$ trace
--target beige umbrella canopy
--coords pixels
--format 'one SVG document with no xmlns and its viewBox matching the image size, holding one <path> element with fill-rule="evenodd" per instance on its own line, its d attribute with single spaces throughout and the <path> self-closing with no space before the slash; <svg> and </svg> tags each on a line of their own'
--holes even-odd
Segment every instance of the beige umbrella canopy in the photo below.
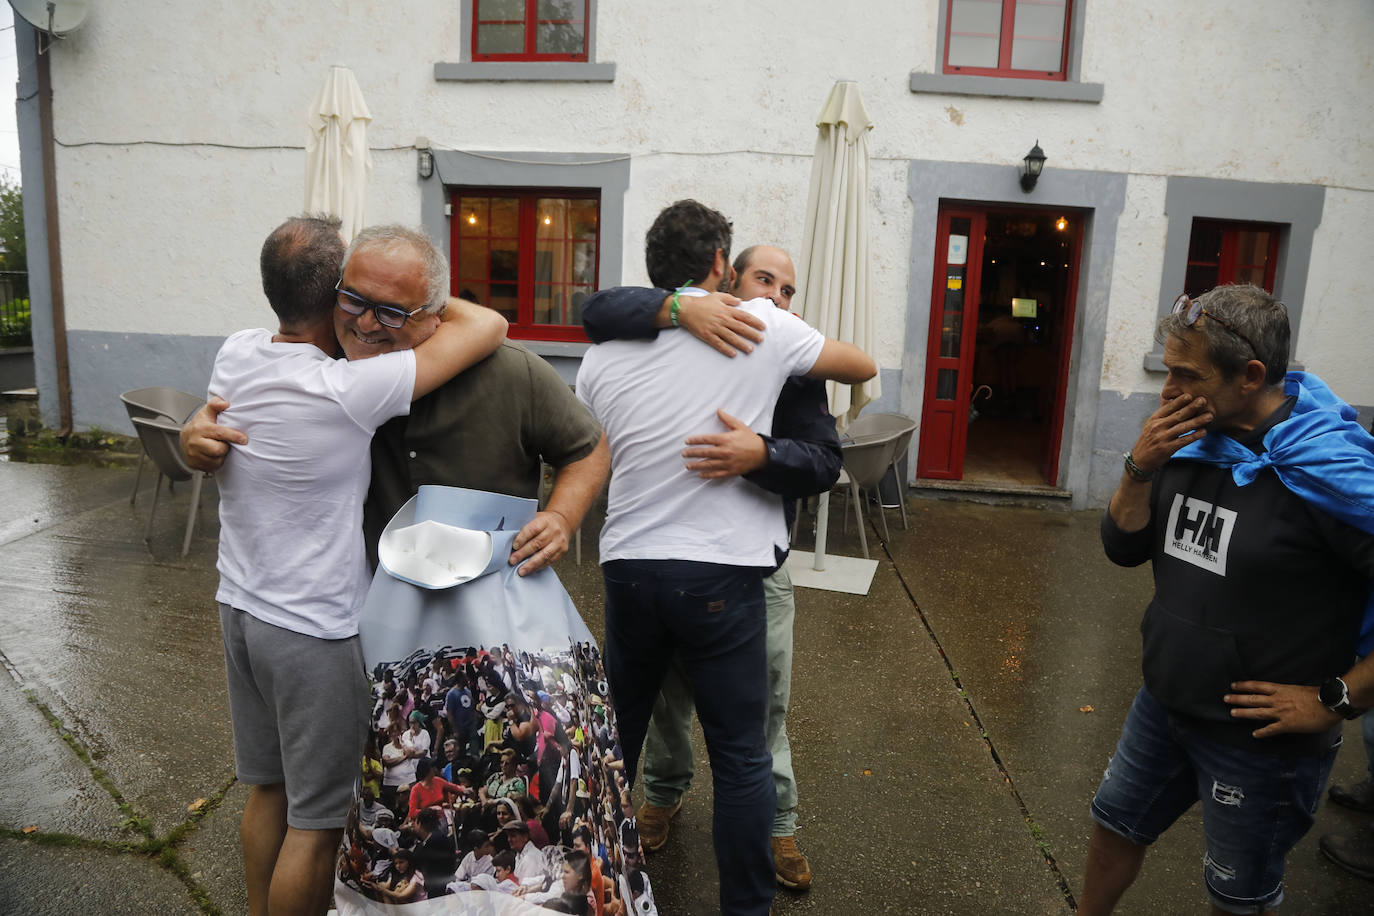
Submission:
<svg viewBox="0 0 1374 916">
<path fill-rule="evenodd" d="M 372 166 L 366 135 L 371 116 L 353 73 L 347 67 L 334 66 L 317 96 L 308 114 L 308 136 L 306 147 L 305 213 L 328 213 L 342 220 L 341 233 L 347 242 L 366 224 L 364 218 L 368 179 Z"/>
<path fill-rule="evenodd" d="M 872 355 L 876 341 L 870 300 L 868 248 L 868 134 L 873 125 L 864 106 L 857 82 L 842 80 L 835 83 L 818 118 L 819 135 L 814 156 L 806 216 L 797 310 L 802 317 L 828 337 L 852 343 Z M 881 394 L 878 377 L 857 386 L 827 382 L 830 408 L 841 429 L 858 416 L 863 407 Z"/>
</svg>

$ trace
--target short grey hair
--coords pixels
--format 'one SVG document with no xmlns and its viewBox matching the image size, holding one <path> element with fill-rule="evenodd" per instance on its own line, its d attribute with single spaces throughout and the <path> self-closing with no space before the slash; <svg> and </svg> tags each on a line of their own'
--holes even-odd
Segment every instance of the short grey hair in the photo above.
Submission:
<svg viewBox="0 0 1374 916">
<path fill-rule="evenodd" d="M 449 299 L 449 268 L 447 258 L 426 232 L 399 224 L 384 224 L 365 228 L 357 234 L 345 252 L 340 269 L 340 279 L 352 256 L 360 249 L 373 246 L 387 248 L 406 246 L 420 257 L 424 268 L 427 297 L 424 309 L 427 313 L 438 313 Z"/>
<path fill-rule="evenodd" d="M 1185 324 L 1184 316 L 1171 314 L 1159 320 L 1155 339 L 1162 344 L 1170 336 L 1186 341 L 1191 333 L 1200 334 L 1205 342 L 1207 356 L 1227 380 L 1241 373 L 1250 360 L 1257 359 L 1266 366 L 1265 383 L 1271 387 L 1281 384 L 1288 370 L 1291 332 L 1286 305 L 1278 299 L 1257 286 L 1247 284 L 1216 287 L 1196 299 L 1207 313 L 1219 320 L 1209 321 L 1205 316 L 1192 327 Z M 1227 323 L 1246 339 L 1221 324 Z"/>
</svg>

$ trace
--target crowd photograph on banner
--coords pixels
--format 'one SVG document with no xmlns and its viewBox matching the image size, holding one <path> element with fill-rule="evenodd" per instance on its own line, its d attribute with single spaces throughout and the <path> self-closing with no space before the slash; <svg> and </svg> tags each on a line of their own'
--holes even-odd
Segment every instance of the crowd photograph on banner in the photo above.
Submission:
<svg viewBox="0 0 1374 916">
<path fill-rule="evenodd" d="M 369 900 L 387 904 L 413 903 L 447 895 L 467 895 L 442 912 L 490 912 L 487 894 L 506 895 L 533 907 L 564 913 L 657 913 L 635 822 L 613 710 L 608 703 L 605 669 L 595 645 L 582 641 L 559 651 L 515 652 L 508 646 L 420 649 L 396 663 L 379 663 L 372 673 L 374 703 L 355 802 L 338 865 L 338 880 Z"/>
</svg>

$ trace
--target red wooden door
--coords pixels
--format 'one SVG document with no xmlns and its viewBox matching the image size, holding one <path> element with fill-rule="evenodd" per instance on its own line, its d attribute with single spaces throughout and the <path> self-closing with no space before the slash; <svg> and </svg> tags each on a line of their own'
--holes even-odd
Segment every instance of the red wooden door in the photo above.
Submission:
<svg viewBox="0 0 1374 916">
<path fill-rule="evenodd" d="M 986 219 L 982 212 L 944 208 L 939 212 L 926 367 L 925 389 L 918 455 L 917 477 L 955 480 L 962 479 L 966 443 L 977 323 L 978 297 Z"/>
</svg>

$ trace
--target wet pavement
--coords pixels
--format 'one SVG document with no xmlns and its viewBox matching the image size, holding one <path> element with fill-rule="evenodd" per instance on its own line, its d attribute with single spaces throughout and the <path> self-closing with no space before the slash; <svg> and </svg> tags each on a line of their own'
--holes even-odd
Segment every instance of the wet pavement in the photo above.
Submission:
<svg viewBox="0 0 1374 916">
<path fill-rule="evenodd" d="M 1072 913 L 1090 831 L 1087 806 L 1139 681 L 1139 616 L 1151 591 L 1148 568 L 1120 570 L 1101 557 L 1096 515 L 912 499 L 910 531 L 890 512 L 890 535 L 868 597 L 798 589 L 794 682 L 789 727 L 801 799 L 798 841 L 817 875 L 809 893 L 779 892 L 778 913 Z M 150 548 L 141 541 L 151 492 L 147 474 L 136 507 L 128 504 L 134 471 L 0 462 L 0 722 L 0 798 L 0 913 L 244 913 L 236 827 L 247 790 L 235 783 L 217 623 L 214 612 L 215 488 L 206 487 L 201 526 L 187 558 L 178 556 L 190 488 L 161 496 Z M 713 913 L 717 891 L 710 837 L 710 776 L 698 730 L 698 775 L 664 849 L 648 859 L 659 910 L 668 915 Z M 1119 913 L 1205 912 L 1200 819 L 1192 813 L 1157 843 Z M 1346 875 L 1320 857 L 1315 840 L 1324 831 L 1357 829 L 1362 817 L 1324 805 L 1315 828 L 1290 855 L 1285 913 L 1370 913 L 1374 884 Z M 583 566 L 565 558 L 558 570 L 595 634 L 602 632 L 594 521 L 586 529 Z M 1364 767 L 1354 723 L 1332 779 L 1354 782 Z M 858 556 L 857 536 L 833 519 L 830 551 Z"/>
</svg>

